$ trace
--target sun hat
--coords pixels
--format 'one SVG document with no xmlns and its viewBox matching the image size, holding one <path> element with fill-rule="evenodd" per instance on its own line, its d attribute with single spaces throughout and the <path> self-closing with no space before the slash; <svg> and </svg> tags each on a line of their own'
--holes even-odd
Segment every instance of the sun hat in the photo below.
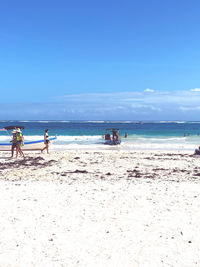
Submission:
<svg viewBox="0 0 200 267">
<path fill-rule="evenodd" d="M 13 134 L 17 132 L 18 131 L 14 130 L 12 132 Z"/>
<path fill-rule="evenodd" d="M 21 131 L 19 127 L 18 129 L 17 127 L 16 132 L 21 133 Z"/>
</svg>

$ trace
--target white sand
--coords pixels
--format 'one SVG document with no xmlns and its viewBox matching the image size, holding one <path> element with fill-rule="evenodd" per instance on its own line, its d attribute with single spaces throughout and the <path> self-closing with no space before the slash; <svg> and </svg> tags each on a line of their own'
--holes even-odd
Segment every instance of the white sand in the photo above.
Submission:
<svg viewBox="0 0 200 267">
<path fill-rule="evenodd" d="M 27 159 L 8 160 L 9 153 L 0 153 L 0 266 L 85 266 L 98 267 L 168 266 L 200 266 L 200 173 L 199 169 L 200 157 L 194 157 L 188 153 L 168 152 L 85 152 L 72 151 L 68 152 L 53 152 L 49 155 L 28 153 Z"/>
</svg>

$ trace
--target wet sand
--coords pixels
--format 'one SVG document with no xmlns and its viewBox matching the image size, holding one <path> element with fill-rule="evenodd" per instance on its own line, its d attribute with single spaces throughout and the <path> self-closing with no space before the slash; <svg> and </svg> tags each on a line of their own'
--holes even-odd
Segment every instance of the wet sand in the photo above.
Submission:
<svg viewBox="0 0 200 267">
<path fill-rule="evenodd" d="M 26 153 L 26 159 L 7 159 L 11 155 L 5 151 L 0 153 L 0 260 L 0 266 L 111 266 L 181 266 L 200 266 L 200 247 L 199 238 L 200 228 L 199 224 L 200 220 L 200 156 L 194 156 L 189 152 L 139 151 L 135 152 L 119 151 L 94 152 L 76 151 L 54 152 L 49 155 L 36 153 Z"/>
</svg>

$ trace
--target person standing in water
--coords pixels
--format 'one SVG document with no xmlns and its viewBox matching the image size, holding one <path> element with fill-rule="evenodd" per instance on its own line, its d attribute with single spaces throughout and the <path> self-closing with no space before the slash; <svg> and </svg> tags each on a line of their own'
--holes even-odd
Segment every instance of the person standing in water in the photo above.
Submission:
<svg viewBox="0 0 200 267">
<path fill-rule="evenodd" d="M 46 148 L 48 155 L 49 153 L 49 144 L 50 142 L 48 134 L 48 129 L 45 130 L 44 138 L 44 142 L 45 146 L 41 151 L 42 153 Z"/>
</svg>

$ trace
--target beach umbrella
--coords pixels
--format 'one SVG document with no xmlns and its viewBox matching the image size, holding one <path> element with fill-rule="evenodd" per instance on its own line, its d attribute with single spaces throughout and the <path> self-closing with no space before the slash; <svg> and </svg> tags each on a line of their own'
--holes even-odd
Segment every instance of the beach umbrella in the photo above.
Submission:
<svg viewBox="0 0 200 267">
<path fill-rule="evenodd" d="M 3 128 L 7 133 L 10 137 L 11 137 L 9 133 L 9 130 L 15 130 L 19 128 L 20 129 L 24 129 L 24 126 L 7 126 Z"/>
<path fill-rule="evenodd" d="M 6 130 L 11 130 L 19 128 L 20 129 L 24 129 L 24 126 L 7 126 L 3 128 Z"/>
</svg>

